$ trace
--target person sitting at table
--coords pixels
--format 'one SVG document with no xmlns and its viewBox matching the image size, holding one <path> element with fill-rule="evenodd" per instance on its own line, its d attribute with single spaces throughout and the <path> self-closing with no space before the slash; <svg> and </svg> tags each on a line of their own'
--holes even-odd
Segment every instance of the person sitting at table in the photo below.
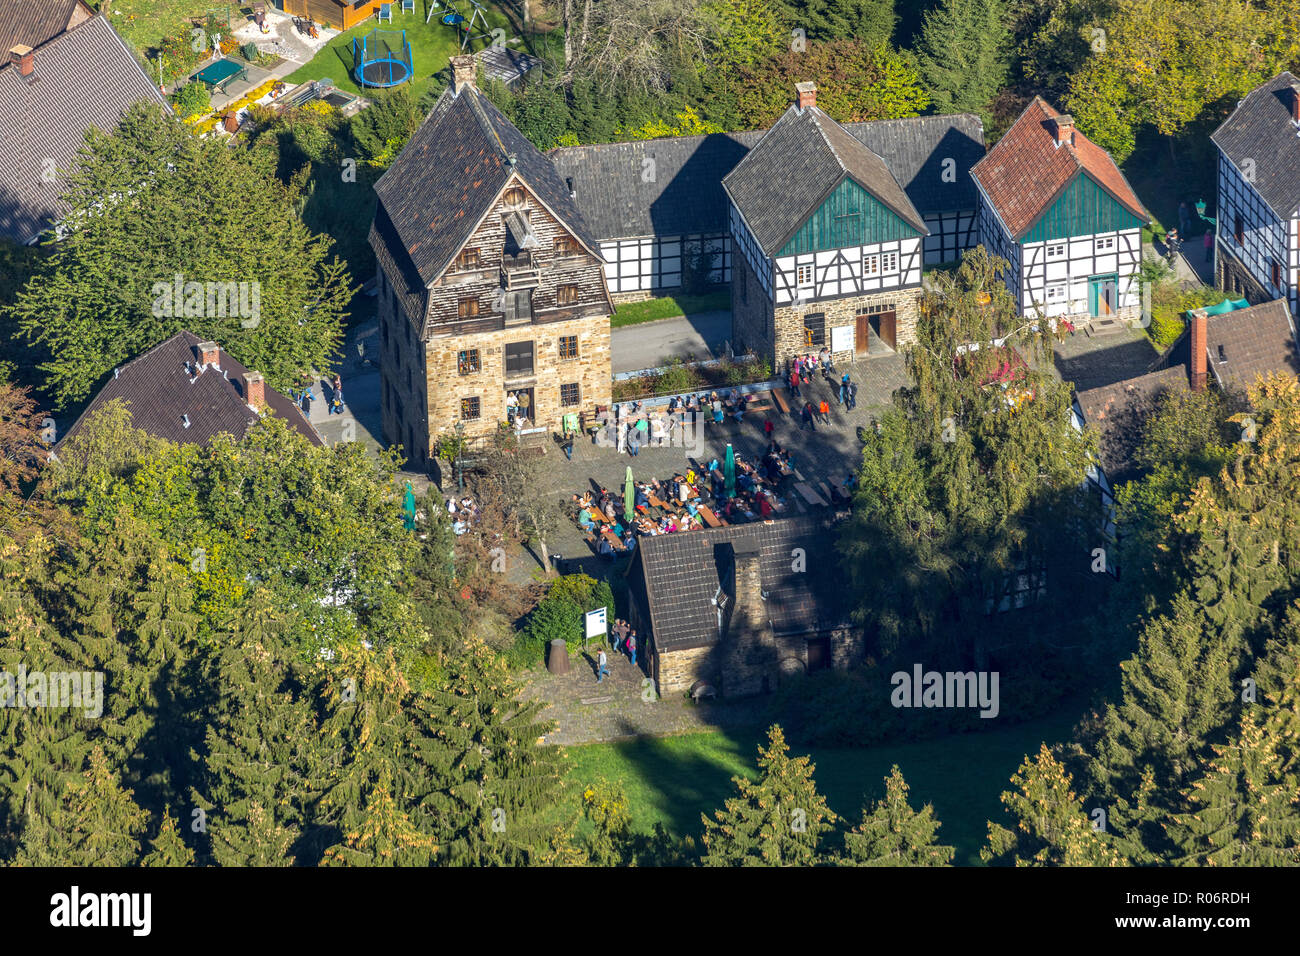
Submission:
<svg viewBox="0 0 1300 956">
<path fill-rule="evenodd" d="M 773 508 L 768 494 L 760 494 L 758 497 L 758 507 L 761 518 L 765 520 L 770 518 L 773 512 Z"/>
<path fill-rule="evenodd" d="M 630 553 L 635 550 L 636 544 L 636 539 L 631 529 L 628 529 L 623 538 L 623 543 L 626 550 Z"/>
<path fill-rule="evenodd" d="M 600 536 L 597 547 L 598 554 L 607 561 L 612 561 L 614 558 L 614 551 L 612 546 L 606 537 Z"/>
<path fill-rule="evenodd" d="M 590 512 L 585 507 L 578 513 L 578 522 L 585 532 L 592 533 L 595 529 L 595 522 Z"/>
<path fill-rule="evenodd" d="M 643 484 L 637 484 L 635 492 L 635 509 L 640 512 L 645 513 L 649 506 L 647 487 Z"/>
<path fill-rule="evenodd" d="M 715 398 L 712 402 L 713 423 L 718 424 L 722 423 L 724 416 L 724 411 L 721 401 Z"/>
</svg>

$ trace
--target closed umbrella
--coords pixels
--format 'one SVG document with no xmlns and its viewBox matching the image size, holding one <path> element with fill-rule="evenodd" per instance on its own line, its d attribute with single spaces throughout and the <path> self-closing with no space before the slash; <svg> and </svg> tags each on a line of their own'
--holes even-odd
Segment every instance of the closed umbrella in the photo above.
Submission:
<svg viewBox="0 0 1300 956">
<path fill-rule="evenodd" d="M 735 498 L 735 458 L 732 445 L 729 442 L 726 447 L 726 453 L 724 467 L 725 489 L 728 498 Z"/>
<path fill-rule="evenodd" d="M 414 530 L 416 525 L 415 523 L 416 507 L 415 499 L 411 482 L 406 482 L 405 498 L 403 508 L 404 514 L 404 525 L 407 531 Z"/>
<path fill-rule="evenodd" d="M 635 514 L 635 488 L 632 471 L 629 465 L 626 469 L 626 473 L 624 485 L 624 515 L 625 521 L 629 526 L 632 522 Z"/>
</svg>

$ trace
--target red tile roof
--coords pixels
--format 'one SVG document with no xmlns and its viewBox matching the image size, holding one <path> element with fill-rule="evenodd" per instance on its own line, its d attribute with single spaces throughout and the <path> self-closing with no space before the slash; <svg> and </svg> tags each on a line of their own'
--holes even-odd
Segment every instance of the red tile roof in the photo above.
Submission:
<svg viewBox="0 0 1300 956">
<path fill-rule="evenodd" d="M 1025 234 L 1080 171 L 1084 171 L 1124 207 L 1144 220 L 1149 220 L 1149 215 L 1108 153 L 1074 128 L 1072 142 L 1058 147 L 1055 140 L 1055 118 L 1062 115 L 1039 97 L 1035 97 L 1019 118 L 984 158 L 972 168 L 971 174 L 982 189 L 1013 236 L 1018 239 Z"/>
</svg>

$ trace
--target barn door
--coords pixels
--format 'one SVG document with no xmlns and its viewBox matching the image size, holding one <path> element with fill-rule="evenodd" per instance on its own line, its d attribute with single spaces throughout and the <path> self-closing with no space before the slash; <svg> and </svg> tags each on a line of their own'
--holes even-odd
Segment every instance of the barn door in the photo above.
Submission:
<svg viewBox="0 0 1300 956">
<path fill-rule="evenodd" d="M 855 340 L 855 353 L 859 355 L 865 355 L 869 352 L 870 338 L 870 314 L 859 312 L 856 317 Z"/>
<path fill-rule="evenodd" d="M 892 308 L 875 314 L 876 324 L 876 330 L 879 337 L 889 348 L 896 350 L 897 346 L 897 310 Z"/>
</svg>

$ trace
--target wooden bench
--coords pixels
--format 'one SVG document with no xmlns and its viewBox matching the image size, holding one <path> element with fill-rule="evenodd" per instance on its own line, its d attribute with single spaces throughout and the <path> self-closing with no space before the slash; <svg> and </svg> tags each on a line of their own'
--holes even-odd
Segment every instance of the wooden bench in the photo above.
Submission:
<svg viewBox="0 0 1300 956">
<path fill-rule="evenodd" d="M 758 402 L 747 405 L 745 411 L 747 412 L 770 412 L 775 408 L 774 404 L 767 402 Z"/>
<path fill-rule="evenodd" d="M 823 499 L 811 486 L 804 482 L 797 482 L 794 486 L 796 490 L 800 495 L 808 504 L 813 505 L 827 506 L 828 502 Z"/>
<path fill-rule="evenodd" d="M 770 393 L 777 408 L 784 414 L 790 414 L 790 407 L 784 395 L 785 389 L 777 388 L 779 389 L 772 389 Z"/>
<path fill-rule="evenodd" d="M 602 535 L 611 545 L 615 551 L 625 551 L 626 549 L 621 539 L 608 528 L 602 528 Z"/>
<path fill-rule="evenodd" d="M 708 526 L 715 528 L 722 527 L 725 523 L 714 514 L 711 508 L 706 505 L 700 505 L 697 510 Z"/>
<path fill-rule="evenodd" d="M 830 488 L 825 481 L 819 480 L 817 484 L 818 489 L 820 490 L 828 502 L 834 500 L 834 496 L 832 493 Z"/>
</svg>

